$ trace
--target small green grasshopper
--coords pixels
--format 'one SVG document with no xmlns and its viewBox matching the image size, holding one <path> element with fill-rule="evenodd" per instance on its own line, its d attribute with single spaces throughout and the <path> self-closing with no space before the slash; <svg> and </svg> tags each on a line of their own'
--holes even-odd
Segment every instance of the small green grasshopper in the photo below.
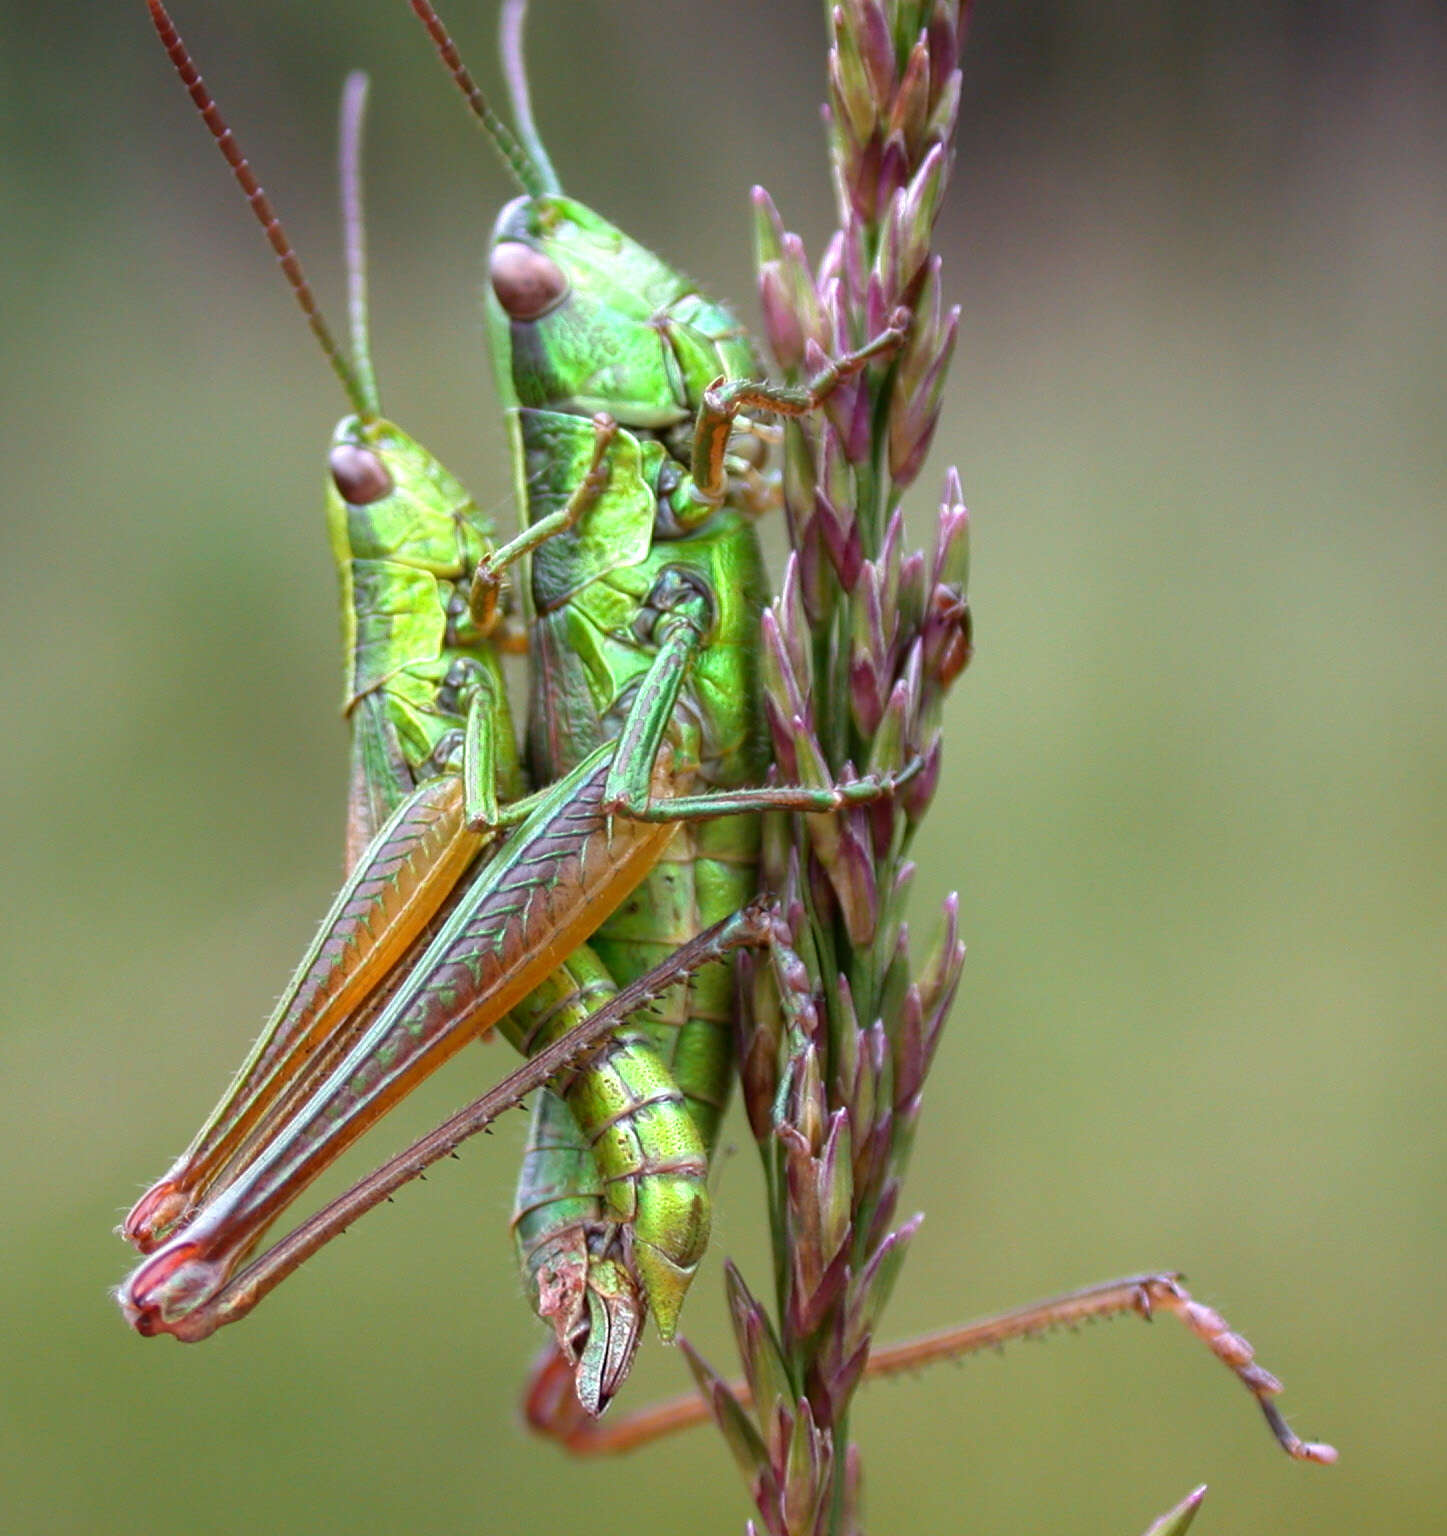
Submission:
<svg viewBox="0 0 1447 1536">
<path fill-rule="evenodd" d="M 362 76 L 348 82 L 343 111 L 343 185 L 347 217 L 352 359 L 346 358 L 332 336 L 285 232 L 160 5 L 150 7 L 163 41 L 274 249 L 293 293 L 354 409 L 334 433 L 327 491 L 328 523 L 339 569 L 353 755 L 347 829 L 348 884 L 231 1088 L 180 1160 L 134 1207 L 121 1231 L 145 1251 L 153 1247 L 205 1195 L 240 1151 L 293 1102 L 298 1063 L 319 1071 L 344 1038 L 340 1025 L 404 951 L 411 937 L 395 916 L 403 897 L 430 913 L 448 893 L 496 825 L 498 797 L 515 798 L 522 786 L 507 695 L 491 632 L 472 623 L 465 586 L 492 540 L 492 530 L 457 480 L 423 446 L 382 417 L 368 343 L 356 152 L 366 91 Z M 356 868 L 363 849 L 381 833 L 384 853 L 369 862 L 394 874 L 384 881 Z M 466 755 L 472 792 L 469 808 L 461 772 Z"/>
</svg>

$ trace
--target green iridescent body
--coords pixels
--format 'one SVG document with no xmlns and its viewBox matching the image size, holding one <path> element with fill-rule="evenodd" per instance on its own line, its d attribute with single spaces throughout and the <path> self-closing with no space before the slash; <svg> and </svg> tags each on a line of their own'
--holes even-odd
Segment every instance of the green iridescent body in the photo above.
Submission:
<svg viewBox="0 0 1447 1536">
<path fill-rule="evenodd" d="M 530 762 L 539 778 L 562 776 L 598 744 L 619 737 L 627 708 L 653 679 L 657 657 L 637 637 L 658 620 L 649 602 L 661 582 L 685 571 L 714 608 L 714 624 L 691 658 L 668 729 L 677 756 L 695 768 L 701 793 L 758 784 L 768 763 L 758 702 L 757 636 L 764 577 L 752 523 L 732 509 L 715 513 L 688 537 L 652 544 L 639 563 L 609 569 L 556 604 L 549 600 L 546 554 L 567 535 L 545 545 L 532 565 L 534 680 L 530 713 Z M 708 924 L 740 908 L 755 892 L 760 823 L 754 814 L 683 822 L 642 884 L 594 933 L 590 945 L 618 985 L 644 974 Z M 732 1075 L 733 968 L 715 963 L 669 991 L 634 1022 L 669 1071 L 706 1150 L 711 1153 Z M 572 1209 L 590 1171 L 577 1152 L 591 1141 L 586 1124 L 573 1128 L 550 1095 L 539 1096 L 517 1198 L 519 1245 L 528 1269 L 551 1219 L 561 1244 L 576 1252 Z M 638 489 L 618 463 L 634 459 L 632 439 L 620 432 L 610 453 L 614 470 L 606 497 L 588 518 L 607 519 L 620 485 Z M 530 484 L 529 508 L 548 504 L 545 482 L 561 459 L 540 453 Z M 664 1294 L 638 1274 L 651 1307 L 675 1317 L 681 1294 Z M 618 503 L 651 519 L 647 500 L 631 493 Z M 613 1285 L 612 1273 L 584 1278 L 586 1289 Z M 563 417 L 550 425 L 569 423 L 591 435 L 587 420 Z M 584 1183 L 568 1185 L 567 1168 L 585 1175 Z M 554 1191 L 551 1208 L 542 1190 Z"/>
<path fill-rule="evenodd" d="M 353 754 L 351 824 L 391 812 L 413 793 L 413 784 L 462 769 L 468 710 L 481 709 L 481 728 L 470 739 L 488 741 L 501 798 L 514 799 L 520 790 L 512 723 L 495 649 L 468 612 L 467 589 L 477 562 L 492 549 L 491 532 L 448 470 L 386 424 L 372 426 L 352 417 L 339 426 L 334 443 L 374 451 L 394 482 L 394 492 L 369 506 L 349 503 L 333 483 L 328 499 L 329 521 L 341 579 Z M 570 1259 L 588 1245 L 600 1267 L 617 1262 L 606 1255 L 613 1229 L 627 1227 L 630 1265 L 640 1275 L 665 1334 L 671 1333 L 684 1292 L 708 1238 L 707 1151 L 688 1127 L 679 1094 L 645 1035 L 632 1030 L 618 1035 L 558 1085 L 592 1156 L 567 1184 L 575 1208 L 560 1246 Z M 606 1001 L 616 989 L 598 958 L 583 945 L 565 965 L 498 1022 L 500 1032 L 529 1057 Z M 529 1254 L 541 1311 L 566 1336 L 588 1331 L 584 1313 L 590 1302 L 557 1259 L 560 1244 L 554 1233 L 538 1233 Z M 621 1307 L 633 1304 L 600 1271 L 598 1281 Z M 582 761 L 577 758 L 539 780 L 551 784 Z"/>
<path fill-rule="evenodd" d="M 487 743 L 500 799 L 514 799 L 520 790 L 512 724 L 495 648 L 469 612 L 467 589 L 479 560 L 492 549 L 490 532 L 453 476 L 390 426 L 349 419 L 339 426 L 333 446 L 374 452 L 395 488 L 370 505 L 348 502 L 333 483 L 327 509 L 341 580 L 353 755 L 349 843 L 406 800 L 420 781 L 462 771 L 466 741 Z M 595 1304 L 572 1261 L 586 1249 L 600 1267 L 596 1278 L 612 1309 L 627 1308 L 635 1334 L 642 1308 L 610 1277 L 620 1230 L 626 1229 L 627 1267 L 638 1275 L 665 1336 L 671 1335 L 681 1301 L 707 1240 L 706 1148 L 688 1129 L 666 1069 L 653 1055 L 648 1037 L 635 1031 L 616 1039 L 572 1073 L 564 1090 L 578 1132 L 593 1152 L 582 1177 L 568 1180 L 572 1211 L 558 1234 L 538 1232 L 528 1252 L 539 1311 L 563 1337 L 586 1336 L 593 1326 L 584 1315 Z M 608 972 L 585 948 L 498 1026 L 528 1056 L 557 1037 L 560 1018 L 576 1022 L 611 995 L 601 989 Z M 576 757 L 537 780 L 551 784 L 582 760 Z M 481 714 L 469 737 L 468 710 Z"/>
<path fill-rule="evenodd" d="M 684 575 L 711 609 L 706 640 L 692 652 L 670 731 L 676 750 L 697 767 L 701 791 L 732 789 L 759 783 L 768 765 L 758 674 L 758 619 L 767 593 L 762 560 L 751 519 L 727 507 L 684 536 L 650 542 L 640 559 L 602 570 L 584 585 L 564 590 L 576 571 L 552 558 L 569 535 L 557 535 L 535 555 L 531 574 L 533 675 L 529 712 L 528 761 L 539 779 L 559 777 L 602 741 L 618 736 L 626 709 L 655 661 L 638 638 L 639 625 L 655 622 L 653 600 L 661 579 Z M 744 903 L 754 889 L 759 827 L 756 816 L 740 816 L 684 823 L 659 866 L 629 902 L 595 934 L 593 944 L 618 981 L 629 980 L 694 932 Z M 679 1077 L 701 1130 L 711 1144 L 727 1090 L 732 996 L 727 977 L 706 971 L 658 1012 L 670 1015 L 673 1027 L 655 1030 L 657 1045 Z M 612 474 L 606 499 L 588 518 L 611 522 L 625 551 L 630 534 L 652 516 L 653 488 L 666 462 L 660 444 L 620 431 L 609 451 Z M 518 424 L 528 452 L 528 509 L 547 507 L 560 490 L 548 484 L 563 456 L 556 452 L 559 438 L 570 431 L 591 434 L 586 420 L 523 410 Z M 702 1009 L 690 1025 L 689 1000 Z"/>
<path fill-rule="evenodd" d="M 646 1031 L 632 1030 L 571 1077 L 564 1092 L 572 1117 L 541 1095 L 519 1195 L 519 1247 L 538 1309 L 562 1337 L 587 1337 L 582 1312 L 604 1303 L 636 1332 L 642 1302 L 628 1296 L 628 1275 L 637 1281 L 667 1338 L 707 1238 L 705 1168 L 729 1085 L 732 987 L 729 969 L 716 964 L 660 1002 Z M 607 451 L 608 488 L 578 524 L 542 543 L 533 558 L 529 594 L 534 782 L 553 783 L 620 728 L 620 705 L 654 657 L 638 626 L 662 565 L 692 562 L 729 604 L 691 678 L 703 727 L 696 747 L 706 787 L 756 784 L 767 762 L 753 661 L 765 581 L 752 527 L 735 513 L 717 513 L 707 536 L 652 551 L 660 505 L 672 499 L 696 519 L 680 464 L 659 439 L 618 434 Z M 352 506 L 333 493 L 328 510 L 343 589 L 353 741 L 352 824 L 374 820 L 419 777 L 458 766 L 467 706 L 479 687 L 497 701 L 496 657 L 460 595 L 489 540 L 440 470 L 431 517 Z M 586 304 L 566 304 L 548 316 L 545 342 L 565 359 L 554 366 L 546 353 L 517 358 L 519 385 L 530 401 L 609 409 L 615 420 L 665 433 L 686 448 L 704 387 L 721 373 L 751 375 L 756 361 L 736 321 L 644 249 L 576 203 L 541 208 L 523 199 L 503 215 L 544 221 L 587 292 Z M 645 972 L 707 924 L 739 908 L 753 892 L 758 829 L 745 817 L 680 831 L 659 866 L 595 939 L 596 958 L 584 952 L 550 987 L 571 999 L 530 998 L 499 1028 L 527 1050 L 556 1035 L 536 1027 L 540 1013 L 579 1020 L 584 992 L 599 998 L 600 973 L 622 984 Z M 525 409 L 516 413 L 515 461 L 524 467 L 528 523 L 565 505 L 588 474 L 595 433 L 577 414 Z M 617 336 L 643 346 L 620 368 Z M 688 1135 L 669 1068 L 699 1132 Z M 665 308 L 676 312 L 661 326 L 638 325 Z M 504 699 L 494 716 L 499 740 L 507 724 Z M 342 423 L 338 443 L 362 424 Z M 541 1199 L 534 1181 L 559 1192 Z"/>
</svg>

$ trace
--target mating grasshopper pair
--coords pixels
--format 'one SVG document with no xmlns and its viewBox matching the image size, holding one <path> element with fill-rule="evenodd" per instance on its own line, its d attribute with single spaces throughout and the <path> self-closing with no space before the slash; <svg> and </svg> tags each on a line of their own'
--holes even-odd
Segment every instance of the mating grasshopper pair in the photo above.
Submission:
<svg viewBox="0 0 1447 1536">
<path fill-rule="evenodd" d="M 232 1279 L 275 1215 L 386 1108 L 469 1040 L 496 1024 L 529 1055 L 572 1031 L 611 997 L 751 900 L 756 883 L 759 813 L 771 809 L 824 812 L 890 792 L 886 779 L 813 787 L 758 787 L 767 767 L 756 645 L 766 581 L 749 506 L 760 490 L 748 410 L 811 411 L 834 379 L 896 343 L 896 328 L 801 391 L 764 382 L 747 335 L 728 312 L 588 208 L 562 196 L 517 87 L 518 138 L 488 111 L 429 6 L 414 4 L 524 194 L 501 213 L 490 255 L 489 331 L 507 402 L 525 531 L 497 550 L 473 503 L 441 465 L 381 416 L 366 348 L 357 169 L 363 86 L 350 85 L 343 118 L 354 328 L 351 364 L 332 341 L 283 233 L 158 0 L 151 13 L 169 53 L 259 217 L 355 409 L 333 439 L 330 520 L 344 591 L 352 736 L 348 882 L 257 1046 L 189 1152 L 135 1207 L 123 1231 L 152 1256 L 126 1285 L 122 1304 L 139 1330 L 199 1338 L 238 1313 Z M 574 1365 L 581 1404 L 598 1413 L 628 1370 L 646 1309 L 668 1339 L 709 1234 L 707 1166 L 731 1078 L 732 978 L 717 962 L 668 992 L 647 1021 L 616 1033 L 538 1099 L 515 1225 L 536 1304 Z M 502 571 L 531 556 L 524 596 L 532 677 L 528 757 L 539 792 L 526 796 L 496 650 L 509 641 L 496 603 Z M 514 37 L 523 7 L 507 11 Z"/>
<path fill-rule="evenodd" d="M 768 500 L 753 414 L 813 412 L 843 377 L 889 359 L 912 323 L 907 310 L 880 316 L 877 334 L 796 389 L 766 382 L 743 328 L 664 263 L 561 191 L 532 123 L 520 66 L 521 0 L 504 7 L 504 33 L 516 132 L 489 111 L 428 3 L 411 2 L 523 193 L 498 218 L 489 259 L 488 330 L 513 450 L 523 532 L 501 548 L 457 481 L 381 415 L 367 353 L 357 184 L 362 85 L 348 86 L 343 133 L 353 340 L 350 363 L 331 339 L 283 233 L 157 0 L 148 1 L 162 39 L 259 218 L 354 407 L 332 444 L 331 526 L 344 588 L 352 736 L 348 882 L 242 1073 L 183 1160 L 135 1206 L 124 1231 L 150 1255 L 122 1290 L 122 1305 L 138 1329 L 196 1339 L 244 1313 L 333 1230 L 543 1082 L 514 1223 L 529 1287 L 588 1415 L 600 1413 L 627 1374 L 647 1309 L 668 1338 L 709 1234 L 707 1166 L 730 1076 L 734 1002 L 726 949 L 779 937 L 751 899 L 763 811 L 831 812 L 893 793 L 915 764 L 835 785 L 814 768 L 807 786 L 771 785 L 756 649 L 766 587 L 751 516 Z M 243 1270 L 269 1222 L 362 1130 L 461 1045 L 496 1024 L 532 1059 L 509 1080 Z M 1192 1301 L 1172 1275 L 1120 1281 L 871 1358 L 873 1374 L 1118 1310 L 1174 1310 L 1249 1386 L 1292 1455 L 1326 1461 L 1329 1449 L 1298 1441 L 1269 1401 L 1278 1386 L 1218 1315 Z M 526 765 L 519 760 L 497 653 L 520 642 L 532 663 Z M 504 571 L 519 566 L 522 636 L 498 602 Z M 678 1408 L 634 1427 L 633 1438 L 689 1420 Z"/>
</svg>

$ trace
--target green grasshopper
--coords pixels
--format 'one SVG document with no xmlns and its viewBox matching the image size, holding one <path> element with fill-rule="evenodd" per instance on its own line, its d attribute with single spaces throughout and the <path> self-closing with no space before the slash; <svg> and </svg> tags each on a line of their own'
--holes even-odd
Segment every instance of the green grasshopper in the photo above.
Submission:
<svg viewBox="0 0 1447 1536">
<path fill-rule="evenodd" d="M 602 644 L 581 674 L 576 665 L 562 679 L 592 715 L 543 769 L 577 791 L 575 776 L 600 757 L 586 748 L 601 744 L 609 767 L 602 786 L 606 814 L 639 827 L 635 840 L 650 849 L 667 841 L 671 822 L 774 807 L 816 810 L 870 797 L 888 786 L 859 782 L 844 789 L 776 789 L 700 796 L 659 795 L 654 778 L 666 734 L 674 734 L 674 754 L 696 761 L 706 784 L 728 788 L 758 777 L 762 770 L 762 725 L 752 660 L 758 613 L 764 598 L 763 577 L 751 526 L 738 512 L 714 513 L 728 492 L 723 453 L 733 417 L 745 397 L 794 409 L 811 408 L 801 393 L 745 382 L 721 402 L 705 400 L 698 435 L 709 451 L 695 456 L 710 478 L 693 480 L 667 452 L 660 433 L 640 437 L 598 416 L 594 421 L 562 412 L 518 412 L 523 450 L 543 463 L 528 477 L 530 508 L 545 508 L 530 530 L 473 582 L 479 634 L 490 628 L 494 571 L 548 537 L 565 556 L 534 566 L 533 598 L 556 622 L 537 626 L 555 647 L 562 638 L 555 617 L 601 625 Z M 293 1194 L 323 1163 L 310 1153 L 295 1167 L 277 1151 L 276 1116 L 262 1130 L 248 1126 L 254 1155 L 128 1288 L 128 1309 L 147 1330 L 200 1331 L 216 1326 L 204 1302 L 259 1237 L 259 1229 L 215 1240 L 226 1249 L 222 1261 L 199 1257 L 198 1232 L 223 1230 L 239 1219 L 234 1213 L 245 1207 L 248 1192 L 283 1167 L 280 1184 Z M 622 1189 L 632 1206 L 623 1216 L 639 1216 L 643 1177 L 665 1185 L 660 1200 L 667 1243 L 649 1244 L 635 1221 L 627 1254 L 627 1271 L 644 1289 L 666 1338 L 706 1236 L 706 1202 L 695 1185 L 703 1171 L 690 1143 L 690 1124 L 666 1113 L 674 1094 L 633 1084 L 624 1099 L 630 1134 L 643 1121 L 645 1111 L 659 1122 L 658 1136 L 670 1148 L 650 1164 L 641 1153 L 607 1188 Z M 344 1140 L 327 1141 L 326 1161 L 418 1074 L 410 1055 L 406 1069 L 375 1096 L 357 1085 L 370 1069 L 368 1054 L 410 1011 L 425 1010 L 427 981 L 438 965 L 456 965 L 448 946 L 476 939 L 478 915 L 525 863 L 557 801 L 546 800 L 514 840 L 523 853 L 489 866 L 486 881 L 480 876 L 430 951 L 379 1006 L 372 1028 L 352 1045 L 356 1030 L 333 1031 L 325 1053 L 308 1065 L 305 1086 L 313 1089 L 345 1043 L 351 1051 L 316 1092 L 356 1101 Z M 640 964 L 622 948 L 626 980 L 647 969 L 648 950 L 637 951 L 639 913 L 646 941 L 661 955 L 675 950 L 716 914 L 732 910 L 752 891 L 752 843 L 725 840 L 712 852 L 706 835 L 653 880 L 655 893 L 679 885 L 678 866 L 692 879 L 701 867 L 705 901 L 690 893 L 685 906 L 702 914 L 664 910 L 665 926 L 647 922 L 649 897 L 633 899 L 634 932 L 610 935 L 616 947 L 634 940 Z M 688 387 L 702 397 L 707 380 L 700 376 L 700 361 L 752 366 L 754 357 L 728 313 L 703 301 L 672 272 L 580 206 L 552 198 L 551 220 L 560 209 L 585 217 L 583 251 L 558 251 L 576 262 L 589 243 L 627 244 L 638 271 L 629 276 L 666 289 L 681 316 L 676 356 L 692 345 Z M 711 1057 L 709 1078 L 694 1114 L 713 1130 L 728 1078 L 728 977 L 717 966 L 709 988 L 672 1032 L 676 1036 L 692 1027 L 699 1045 L 686 1040 L 680 1059 Z M 582 1361 L 592 1340 L 596 1368 L 583 1398 L 601 1408 L 636 1344 L 639 1307 L 590 1317 L 581 1332 L 573 1318 L 559 1336 L 574 1340 L 574 1353 Z M 170 1180 L 143 1200 L 127 1231 L 149 1247 L 185 1213 Z M 574 1198 L 564 1185 L 544 1204 L 525 1210 L 519 1229 L 534 1256 L 557 1236 L 557 1211 Z M 356 902 L 353 890 L 379 884 L 378 868 L 390 871 L 396 859 L 386 835 L 359 867 L 337 910 L 346 913 Z M 376 456 L 359 463 L 361 449 L 348 437 L 349 485 L 387 489 L 394 473 Z M 629 421 L 640 418 L 682 427 L 685 413 L 675 399 L 642 404 L 625 396 L 618 404 Z M 572 1143 L 590 1134 L 586 1072 L 573 1074 L 566 1134 Z M 450 1044 L 427 1055 L 428 1069 L 470 1036 L 459 1021 L 483 1028 L 473 1018 L 477 1002 L 458 1003 L 442 1032 Z M 171 53 L 210 121 L 215 107 L 197 95 L 200 82 L 158 4 L 151 6 Z M 494 256 L 494 290 L 505 288 L 504 273 L 527 280 L 518 263 L 526 259 L 522 240 L 500 241 Z M 596 1278 L 613 1263 L 608 1253 L 596 1254 L 585 1241 L 580 1256 L 586 1273 L 583 1292 L 591 1300 L 608 1287 Z M 620 1122 L 617 1093 L 610 1100 L 593 1071 L 594 1122 L 617 1136 Z M 354 779 L 353 826 L 370 797 L 356 793 L 376 778 L 387 755 L 373 750 Z M 707 695 L 746 707 L 719 728 L 702 719 Z M 644 359 L 643 388 L 667 387 L 662 358 Z M 536 1175 L 550 1163 L 576 1161 L 576 1146 L 529 1158 Z M 600 888 L 584 893 L 592 925 L 607 914 Z M 674 731 L 674 711 L 686 673 L 696 689 Z M 519 986 L 508 973 L 503 990 L 510 1004 L 532 988 Z M 557 995 L 528 1000 L 557 1019 Z M 312 953 L 333 954 L 341 947 L 328 932 Z M 614 1042 L 614 1054 L 629 1049 L 644 1058 L 642 1040 Z M 540 1209 L 549 1209 L 542 1238 L 529 1231 Z M 538 1290 L 557 1285 L 557 1265 L 549 1264 Z M 296 1108 L 301 1093 L 295 1080 L 281 1103 Z M 674 539 L 653 551 L 655 523 Z M 637 331 L 646 312 L 637 305 L 625 316 Z M 515 1020 L 533 1048 L 545 1038 Z M 705 538 L 689 540 L 690 529 L 716 523 Z M 594 994 L 609 983 L 595 968 L 591 975 Z M 276 1188 L 263 1201 L 268 1216 L 278 1208 Z M 569 930 L 571 944 L 586 936 L 587 925 Z M 523 972 L 533 986 L 540 979 L 536 965 Z M 516 203 L 508 213 L 515 220 L 527 211 Z M 560 604 L 548 584 L 565 586 Z M 489 1003 L 490 1023 L 505 1008 Z M 637 690 L 625 712 L 619 701 Z M 482 713 L 475 706 L 469 720 L 475 726 Z M 590 607 L 578 595 L 592 588 Z"/>
<path fill-rule="evenodd" d="M 497 218 L 488 259 L 487 330 L 529 525 L 516 541 L 481 563 L 474 581 L 475 609 L 486 615 L 498 570 L 527 551 L 533 555 L 523 590 L 532 659 L 528 762 L 539 782 L 563 774 L 601 741 L 617 734 L 619 771 L 610 798 L 626 816 L 654 817 L 636 770 L 647 756 L 622 705 L 656 693 L 654 731 L 666 713 L 689 738 L 707 794 L 665 812 L 685 820 L 668 854 L 630 902 L 596 931 L 592 945 L 620 983 L 641 975 L 700 927 L 746 900 L 756 878 L 760 810 L 810 810 L 837 801 L 822 781 L 812 790 L 741 790 L 767 767 L 766 736 L 754 660 L 766 586 L 750 514 L 766 500 L 756 470 L 759 441 L 743 410 L 801 413 L 815 409 L 837 376 L 888 350 L 900 337 L 893 329 L 801 390 L 765 383 L 751 341 L 732 313 L 592 210 L 563 194 L 533 122 L 520 65 L 523 4 L 504 6 L 504 46 L 520 143 L 491 115 L 431 4 L 412 0 L 441 57 L 523 192 Z M 716 966 L 675 989 L 648 1020 L 649 1037 L 670 1066 L 711 1152 L 732 1074 L 733 988 L 729 972 Z M 621 619 L 673 606 L 686 617 L 670 654 L 650 658 Z M 602 447 L 609 473 L 609 497 L 574 526 L 566 515 L 571 489 Z M 534 1110 L 534 1140 L 580 1158 L 579 1133 L 546 1095 Z M 530 1161 L 519 1190 L 519 1210 L 531 1208 Z M 741 814 L 708 822 L 726 802 Z"/>
</svg>

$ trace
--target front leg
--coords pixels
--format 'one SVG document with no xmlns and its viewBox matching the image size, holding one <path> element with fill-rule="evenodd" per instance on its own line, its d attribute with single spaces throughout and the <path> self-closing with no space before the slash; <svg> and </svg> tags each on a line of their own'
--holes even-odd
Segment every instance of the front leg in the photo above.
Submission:
<svg viewBox="0 0 1447 1536">
<path fill-rule="evenodd" d="M 756 409 L 794 418 L 816 411 L 840 381 L 865 367 L 868 363 L 895 350 L 904 339 L 912 315 L 906 308 L 893 313 L 890 324 L 864 347 L 830 361 L 803 386 L 785 385 L 766 380 L 717 379 L 705 392 L 695 425 L 692 465 L 692 498 L 705 510 L 713 510 L 723 503 L 729 485 L 724 456 L 738 416 Z"/>
<path fill-rule="evenodd" d="M 507 543 L 497 548 L 477 563 L 473 574 L 469 602 L 474 621 L 487 633 L 495 623 L 503 572 L 552 537 L 576 525 L 601 499 L 608 486 L 610 475 L 609 449 L 619 429 L 617 421 L 604 412 L 592 417 L 594 437 L 589 467 L 561 509 L 532 523 Z"/>
</svg>

